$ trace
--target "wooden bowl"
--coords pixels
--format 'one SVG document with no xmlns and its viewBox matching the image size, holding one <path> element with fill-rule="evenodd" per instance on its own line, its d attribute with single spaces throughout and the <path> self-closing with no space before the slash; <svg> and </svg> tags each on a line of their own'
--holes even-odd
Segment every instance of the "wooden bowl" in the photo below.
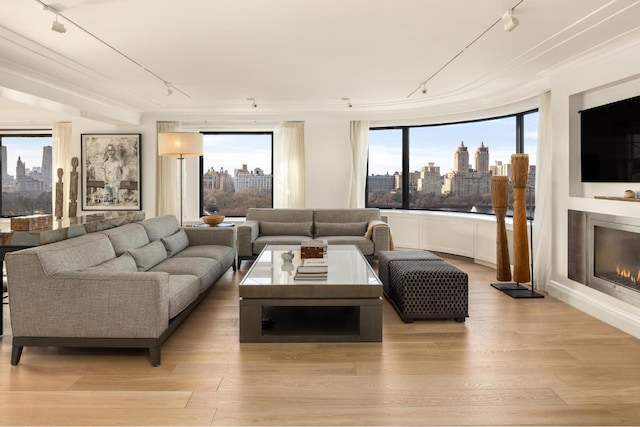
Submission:
<svg viewBox="0 0 640 427">
<path fill-rule="evenodd" d="M 207 215 L 202 217 L 203 222 L 209 225 L 217 225 L 223 222 L 226 216 L 218 214 L 213 214 L 211 215 Z"/>
</svg>

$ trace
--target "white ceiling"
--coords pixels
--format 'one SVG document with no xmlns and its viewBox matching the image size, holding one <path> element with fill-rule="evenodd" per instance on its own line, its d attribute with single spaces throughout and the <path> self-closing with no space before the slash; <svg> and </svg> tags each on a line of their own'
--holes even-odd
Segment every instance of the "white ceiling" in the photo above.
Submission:
<svg viewBox="0 0 640 427">
<path fill-rule="evenodd" d="M 255 117 L 295 116 L 304 112 L 356 114 L 367 118 L 399 113 L 407 117 L 477 110 L 529 100 L 548 87 L 548 75 L 566 63 L 600 55 L 612 49 L 636 47 L 640 44 L 640 0 L 123 0 L 0 0 L 0 125 L 16 125 L 84 117 L 108 122 L 137 124 L 144 113 L 178 118 Z M 59 11 L 67 32 L 61 35 L 50 30 L 55 15 L 43 9 L 43 2 Z M 501 16 L 511 7 L 520 24 L 513 32 L 504 32 Z M 169 97 L 164 81 L 176 86 Z M 426 81 L 427 94 L 422 94 L 422 83 Z"/>
</svg>

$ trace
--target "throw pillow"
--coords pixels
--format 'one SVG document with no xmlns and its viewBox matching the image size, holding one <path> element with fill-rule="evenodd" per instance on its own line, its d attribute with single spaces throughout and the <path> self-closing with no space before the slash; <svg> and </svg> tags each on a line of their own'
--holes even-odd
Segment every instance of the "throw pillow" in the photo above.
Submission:
<svg viewBox="0 0 640 427">
<path fill-rule="evenodd" d="M 168 257 L 170 257 L 183 250 L 189 246 L 189 241 L 188 237 L 186 233 L 182 228 L 179 231 L 170 236 L 161 238 L 161 240 L 165 247 Z"/>
<path fill-rule="evenodd" d="M 268 236 L 269 235 L 286 235 L 305 236 L 312 237 L 312 222 L 277 222 L 259 221 L 260 235 Z"/>
<path fill-rule="evenodd" d="M 357 222 L 335 223 L 331 223 L 315 222 L 315 236 L 362 236 L 365 234 L 367 226 L 367 222 Z"/>
<path fill-rule="evenodd" d="M 134 259 L 138 269 L 138 271 L 146 271 L 158 264 L 167 258 L 167 253 L 165 247 L 161 241 L 157 240 L 142 247 L 129 250 L 128 252 Z"/>
<path fill-rule="evenodd" d="M 125 254 L 98 265 L 88 268 L 87 271 L 115 272 L 137 272 L 137 266 L 135 261 L 129 254 L 125 253 Z"/>
</svg>

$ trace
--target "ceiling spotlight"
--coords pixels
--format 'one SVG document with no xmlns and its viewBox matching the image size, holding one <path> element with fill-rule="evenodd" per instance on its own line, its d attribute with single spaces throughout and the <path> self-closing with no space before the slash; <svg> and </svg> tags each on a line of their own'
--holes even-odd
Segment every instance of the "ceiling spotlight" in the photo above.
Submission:
<svg viewBox="0 0 640 427">
<path fill-rule="evenodd" d="M 167 87 L 167 96 L 171 96 L 173 93 L 173 89 L 171 84 L 167 82 L 165 82 L 165 86 Z"/>
<path fill-rule="evenodd" d="M 422 93 L 425 94 L 427 93 L 426 83 L 423 83 L 422 86 Z"/>
<path fill-rule="evenodd" d="M 257 104 L 255 100 L 255 98 L 247 98 L 247 101 L 251 101 L 252 105 L 253 108 L 257 108 L 258 105 Z"/>
<path fill-rule="evenodd" d="M 353 106 L 353 105 L 350 100 L 350 98 L 342 98 L 343 101 L 346 101 L 347 105 L 348 108 L 352 108 Z"/>
<path fill-rule="evenodd" d="M 56 14 L 56 17 L 54 22 L 52 23 L 51 30 L 62 34 L 66 32 L 67 31 L 66 28 L 63 23 L 59 22 L 58 21 L 58 14 Z"/>
<path fill-rule="evenodd" d="M 504 31 L 506 32 L 510 32 L 516 28 L 519 24 L 519 20 L 513 16 L 513 9 L 510 9 L 502 16 L 502 20 L 506 23 L 504 23 Z"/>
</svg>

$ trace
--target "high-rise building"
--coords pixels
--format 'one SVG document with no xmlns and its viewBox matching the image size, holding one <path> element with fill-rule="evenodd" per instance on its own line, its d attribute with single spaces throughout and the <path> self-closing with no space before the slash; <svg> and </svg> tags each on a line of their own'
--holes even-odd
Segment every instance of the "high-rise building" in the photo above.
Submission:
<svg viewBox="0 0 640 427">
<path fill-rule="evenodd" d="M 481 146 L 476 149 L 475 156 L 475 170 L 478 172 L 485 173 L 489 172 L 489 151 L 488 147 L 484 146 L 484 142 L 481 142 Z"/>
<path fill-rule="evenodd" d="M 440 172 L 440 166 L 435 166 L 435 162 L 429 162 L 428 166 L 422 166 L 420 172 L 420 176 L 417 183 L 417 191 L 434 194 L 441 194 L 443 185 L 443 178 Z"/>
<path fill-rule="evenodd" d="M 469 168 L 469 155 L 468 150 L 463 141 L 461 143 L 454 154 L 454 166 L 453 172 L 468 172 Z"/>
<path fill-rule="evenodd" d="M 265 174 L 259 167 L 249 172 L 247 169 L 247 165 L 243 165 L 243 169 L 239 170 L 236 170 L 236 174 L 234 179 L 236 192 L 251 188 L 263 193 L 270 193 L 272 190 L 272 174 Z"/>
<path fill-rule="evenodd" d="M 390 192 L 395 190 L 395 180 L 394 175 L 389 175 L 388 173 L 384 175 L 371 175 L 367 177 L 367 186 L 369 192 Z"/>
<path fill-rule="evenodd" d="M 43 146 L 43 150 L 41 170 L 42 176 L 46 187 L 51 185 L 53 179 L 52 168 L 52 146 L 48 145 L 47 146 Z"/>
<path fill-rule="evenodd" d="M 7 147 L 3 145 L 1 148 L 0 157 L 1 155 L 0 161 L 1 159 L 1 173 L 3 182 L 5 182 L 8 177 L 7 170 Z"/>
</svg>

